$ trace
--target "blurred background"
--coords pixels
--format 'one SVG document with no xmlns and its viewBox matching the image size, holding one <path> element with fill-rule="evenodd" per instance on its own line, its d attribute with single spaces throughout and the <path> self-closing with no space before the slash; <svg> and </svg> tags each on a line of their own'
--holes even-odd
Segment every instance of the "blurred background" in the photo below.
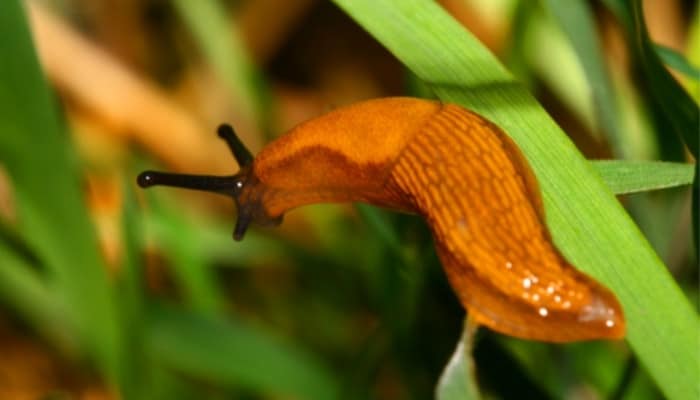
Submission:
<svg viewBox="0 0 700 400">
<path fill-rule="evenodd" d="M 318 205 L 292 211 L 278 229 L 252 229 L 239 244 L 231 239 L 236 210 L 227 198 L 168 189 L 142 191 L 134 185 L 137 173 L 148 168 L 206 174 L 234 174 L 238 167 L 214 131 L 221 122 L 231 123 L 253 152 L 298 123 L 357 100 L 398 95 L 433 97 L 429 90 L 386 50 L 331 2 L 316 0 L 38 0 L 21 2 L 23 13 L 9 3 L 0 6 L 0 13 L 21 31 L 26 17 L 33 43 L 17 37 L 16 55 L 35 51 L 52 92 L 48 101 L 28 88 L 0 106 L 18 112 L 43 102 L 60 110 L 54 152 L 17 144 L 11 160 L 0 160 L 0 399 L 212 398 L 217 399 L 431 399 L 435 385 L 460 336 L 464 312 L 448 286 L 424 223 L 417 217 L 394 214 L 363 205 Z M 680 143 L 663 133 L 668 125 L 639 81 L 639 55 L 631 50 L 629 29 L 614 1 L 578 2 L 585 14 L 573 15 L 557 1 L 513 0 L 444 0 L 439 3 L 495 53 L 538 98 L 588 158 L 685 161 L 688 157 Z M 662 396 L 623 343 L 546 344 L 520 341 L 484 331 L 477 335 L 475 357 L 480 388 L 487 398 L 655 399 Z M 686 293 L 697 304 L 697 263 L 691 242 L 690 191 L 686 188 L 620 198 Z M 658 54 L 696 102 L 700 97 L 697 66 L 700 62 L 700 16 L 696 1 L 646 0 L 643 4 L 646 23 Z M 7 171 L 17 164 L 39 182 L 34 191 L 14 189 Z M 16 210 L 28 196 L 36 196 L 48 211 L 32 210 L 43 218 L 18 220 Z M 20 226 L 33 237 L 51 262 L 16 232 Z M 70 217 L 50 219 L 52 212 L 68 209 Z M 18 76 L 0 76 L 0 86 L 12 83 Z M 15 70 L 34 72 L 29 64 Z"/>
</svg>

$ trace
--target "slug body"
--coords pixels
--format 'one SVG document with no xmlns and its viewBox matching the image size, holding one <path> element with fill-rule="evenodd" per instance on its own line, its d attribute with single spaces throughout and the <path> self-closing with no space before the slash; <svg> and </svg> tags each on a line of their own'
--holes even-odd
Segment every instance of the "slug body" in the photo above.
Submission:
<svg viewBox="0 0 700 400">
<path fill-rule="evenodd" d="M 232 196 L 238 205 L 239 215 L 234 237 L 241 239 L 250 221 L 266 225 L 278 223 L 286 211 L 306 204 L 334 202 L 365 202 L 423 216 L 431 229 L 439 257 L 455 292 L 473 320 L 496 331 L 521 338 L 557 342 L 597 339 L 618 339 L 625 335 L 625 325 L 621 307 L 611 292 L 570 265 L 553 245 L 546 227 L 541 199 L 534 174 L 514 143 L 496 126 L 483 118 L 458 106 L 411 98 L 389 98 L 368 101 L 341 108 L 301 124 L 263 149 L 254 160 L 236 150 L 236 138 L 226 138 L 241 165 L 241 171 L 232 177 L 202 177 L 146 172 L 138 178 L 142 186 L 161 184 L 216 191 Z"/>
</svg>

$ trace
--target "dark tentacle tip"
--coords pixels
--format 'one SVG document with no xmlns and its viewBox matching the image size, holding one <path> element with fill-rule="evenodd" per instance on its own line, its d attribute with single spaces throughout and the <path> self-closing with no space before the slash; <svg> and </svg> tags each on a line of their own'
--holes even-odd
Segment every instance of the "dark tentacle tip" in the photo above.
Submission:
<svg viewBox="0 0 700 400">
<path fill-rule="evenodd" d="M 137 178 L 137 184 L 142 188 L 147 188 L 157 184 L 155 177 L 155 174 L 151 171 L 145 171 L 141 173 L 140 173 Z"/>
<path fill-rule="evenodd" d="M 249 210 L 239 206 L 239 210 L 237 221 L 234 230 L 233 235 L 234 241 L 241 241 L 243 238 L 249 226 L 252 221 L 252 217 L 249 213 Z"/>
<path fill-rule="evenodd" d="M 231 125 L 224 123 L 217 128 L 217 133 L 220 138 L 224 138 L 230 137 L 235 135 L 234 131 Z"/>
</svg>

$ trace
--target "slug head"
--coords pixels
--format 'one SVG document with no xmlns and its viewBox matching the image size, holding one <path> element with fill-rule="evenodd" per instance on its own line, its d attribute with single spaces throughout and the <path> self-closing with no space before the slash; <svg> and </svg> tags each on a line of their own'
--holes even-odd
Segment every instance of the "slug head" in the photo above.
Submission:
<svg viewBox="0 0 700 400">
<path fill-rule="evenodd" d="M 232 198 L 236 204 L 238 211 L 237 222 L 232 237 L 239 242 L 242 238 L 251 222 L 261 226 L 275 226 L 281 223 L 283 215 L 273 216 L 269 215 L 263 205 L 263 195 L 267 187 L 253 174 L 253 166 L 254 158 L 250 152 L 239 139 L 230 125 L 222 124 L 217 130 L 219 137 L 226 141 L 240 168 L 237 174 L 229 176 L 219 176 L 180 174 L 151 171 L 143 171 L 137 178 L 138 185 L 143 188 L 160 185 L 212 192 L 228 196 Z"/>
</svg>

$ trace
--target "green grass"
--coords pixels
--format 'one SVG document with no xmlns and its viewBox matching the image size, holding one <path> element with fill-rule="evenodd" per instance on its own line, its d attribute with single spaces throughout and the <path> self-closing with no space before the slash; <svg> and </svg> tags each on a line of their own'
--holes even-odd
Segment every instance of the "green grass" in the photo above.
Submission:
<svg viewBox="0 0 700 400">
<path fill-rule="evenodd" d="M 19 235 L 33 251 L 46 269 L 42 279 L 64 307 L 63 317 L 66 324 L 74 326 L 80 342 L 92 353 L 103 371 L 112 381 L 120 381 L 122 349 L 117 310 L 102 258 L 98 251 L 96 237 L 85 209 L 79 184 L 76 160 L 60 121 L 55 102 L 39 69 L 20 4 L 15 0 L 0 5 L 0 52 L 4 60 L 0 66 L 0 76 L 4 77 L 0 90 L 0 156 L 14 185 Z"/>
<path fill-rule="evenodd" d="M 332 377 L 300 350 L 291 345 L 281 345 L 263 330 L 226 325 L 216 330 L 201 329 L 195 322 L 182 329 L 178 324 L 185 317 L 197 322 L 197 315 L 165 319 L 148 307 L 141 278 L 144 269 L 139 256 L 144 245 L 139 233 L 138 222 L 142 217 L 135 209 L 134 199 L 127 200 L 125 212 L 126 255 L 123 261 L 124 274 L 114 282 L 108 281 L 106 265 L 98 251 L 95 232 L 89 220 L 80 188 L 78 163 L 65 128 L 60 121 L 55 101 L 39 68 L 20 3 L 13 0 L 0 4 L 0 53 L 5 62 L 0 63 L 0 76 L 4 77 L 0 90 L 0 157 L 12 180 L 19 224 L 8 235 L 16 234 L 40 265 L 30 265 L 7 240 L 0 241 L 0 276 L 3 280 L 2 297 L 14 310 L 57 346 L 93 363 L 110 384 L 117 386 L 126 398 L 149 398 L 150 381 L 169 369 L 183 367 L 178 361 L 191 354 L 198 358 L 185 358 L 191 367 L 212 371 L 219 366 L 230 366 L 218 370 L 217 380 L 231 386 L 241 384 L 260 392 L 294 394 L 302 398 L 331 398 L 336 389 Z M 258 364 L 277 365 L 268 376 L 261 373 L 259 379 L 251 379 L 247 367 L 258 355 Z M 192 294 L 195 308 L 208 308 L 215 293 L 204 286 L 203 292 Z M 206 267 L 184 277 L 188 284 L 205 282 Z M 181 347 L 164 347 L 164 343 L 181 343 Z M 145 354 L 153 354 L 157 361 L 143 358 Z M 203 360 L 199 365 L 192 360 Z"/>
<path fill-rule="evenodd" d="M 264 116 L 262 111 L 263 101 L 260 91 L 255 82 L 259 80 L 258 74 L 246 50 L 241 38 L 231 22 L 226 10 L 222 3 L 217 0 L 203 0 L 194 2 L 185 0 L 174 0 L 173 4 L 193 34 L 205 57 L 215 69 L 219 77 L 234 97 L 234 102 L 240 110 L 242 116 L 253 121 L 262 121 Z"/>
<path fill-rule="evenodd" d="M 602 160 L 591 163 L 614 194 L 625 194 L 656 190 L 692 184 L 695 172 L 692 164 L 665 162 L 638 162 L 630 161 Z"/>
<path fill-rule="evenodd" d="M 652 248 L 603 182 L 593 171 L 566 136 L 536 101 L 475 38 L 432 2 L 417 0 L 380 4 L 365 0 L 335 0 L 339 5 L 429 86 L 442 100 L 456 103 L 482 114 L 505 130 L 518 144 L 532 165 L 539 180 L 545 204 L 547 220 L 556 244 L 574 265 L 598 279 L 614 291 L 622 303 L 628 323 L 627 341 L 668 398 L 681 399 L 697 397 L 698 354 L 689 350 L 697 344 L 698 317 Z"/>
<path fill-rule="evenodd" d="M 464 399 L 477 400 L 481 398 L 475 377 L 477 372 L 471 355 L 473 350 L 476 327 L 469 327 L 466 320 L 462 335 L 454 352 L 447 364 L 436 387 L 436 398 L 439 400 L 451 400 Z"/>
<path fill-rule="evenodd" d="M 425 394 L 426 359 L 435 364 L 433 353 L 446 354 L 448 332 L 423 325 L 435 314 L 456 314 L 449 302 L 431 297 L 446 290 L 424 226 L 414 219 L 399 217 L 368 206 L 359 206 L 353 225 L 332 209 L 313 209 L 310 232 L 320 238 L 313 249 L 285 241 L 264 231 L 251 231 L 243 242 L 233 244 L 227 222 L 188 216 L 158 192 L 144 196 L 150 211 L 139 209 L 132 180 L 137 167 L 128 168 L 122 219 L 123 247 L 118 274 L 109 277 L 83 197 L 81 165 L 54 97 L 40 71 L 19 0 L 0 1 L 0 163 L 12 180 L 16 219 L 0 223 L 0 304 L 65 356 L 68 363 L 94 371 L 126 399 L 270 396 L 315 399 L 378 397 L 368 385 L 388 373 L 390 383 L 399 381 L 415 399 Z M 621 300 L 628 320 L 628 342 L 644 368 L 669 399 L 697 398 L 697 314 L 614 195 L 690 185 L 698 167 L 677 162 L 586 161 L 528 91 L 472 36 L 430 0 L 408 0 L 382 3 L 369 0 L 336 0 L 337 4 L 402 61 L 437 97 L 475 110 L 501 126 L 523 149 L 539 179 L 554 241 L 573 263 L 611 288 Z M 622 347 L 600 342 L 560 346 L 503 339 L 484 331 L 457 349 L 443 378 L 426 383 L 441 400 L 479 397 L 471 350 L 485 336 L 524 369 L 528 383 L 555 397 L 565 396 L 572 378 L 561 371 L 560 362 L 577 378 L 606 396 L 615 391 L 628 358 Z M 204 52 L 237 96 L 251 103 L 251 110 L 260 118 L 258 79 L 235 36 L 217 42 L 217 37 L 230 30 L 219 1 L 207 1 L 197 7 L 180 0 L 174 3 Z M 588 83 L 596 100 L 611 105 L 615 86 L 608 83 L 590 17 L 578 18 L 554 2 L 547 2 L 580 58 L 596 55 L 582 66 Z M 175 296 L 147 290 L 143 253 L 152 244 L 164 256 Z M 227 291 L 225 273 L 246 280 L 252 272 L 284 275 L 272 294 L 247 293 L 259 290 L 253 278 Z M 680 95 L 667 78 L 644 74 L 653 101 L 672 104 Z M 675 121 L 676 145 L 686 136 L 693 109 L 681 98 L 682 109 L 652 109 Z M 642 28 L 633 2 L 607 0 L 630 32 L 638 34 Z M 599 127 L 607 132 L 621 155 L 627 135 L 614 136 L 621 122 L 604 106 L 599 111 Z M 652 385 L 641 372 L 632 376 L 629 396 L 653 397 Z M 660 60 L 647 52 L 648 37 L 641 35 L 639 62 L 651 64 L 644 71 L 658 71 Z M 437 360 L 438 367 L 449 362 L 446 356 Z M 269 272 L 257 267 L 272 264 Z M 668 63 L 682 64 L 677 57 Z"/>
<path fill-rule="evenodd" d="M 617 120 L 618 106 L 616 95 L 612 88 L 612 84 L 603 59 L 603 52 L 597 35 L 593 13 L 589 2 L 577 0 L 566 2 L 546 0 L 547 7 L 559 24 L 560 28 L 564 31 L 582 66 L 590 87 L 599 127 L 605 132 L 614 154 L 621 158 L 629 158 L 629 152 L 626 147 L 620 125 Z"/>
</svg>

